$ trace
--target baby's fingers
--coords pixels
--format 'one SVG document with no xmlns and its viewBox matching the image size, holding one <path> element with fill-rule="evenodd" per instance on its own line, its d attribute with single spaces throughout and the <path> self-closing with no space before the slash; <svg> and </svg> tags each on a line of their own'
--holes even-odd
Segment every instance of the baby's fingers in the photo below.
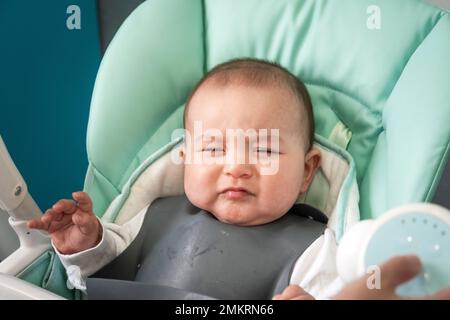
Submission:
<svg viewBox="0 0 450 320">
<path fill-rule="evenodd" d="M 59 213 L 63 213 L 72 214 L 76 212 L 77 208 L 77 206 L 75 202 L 71 200 L 63 199 L 61 199 L 52 206 L 52 208 L 55 212 Z"/>
<path fill-rule="evenodd" d="M 82 211 L 90 213 L 93 211 L 92 208 L 92 202 L 88 194 L 84 192 L 74 192 L 72 195 L 73 199 L 78 202 L 78 206 Z"/>
<path fill-rule="evenodd" d="M 72 222 L 79 227 L 81 232 L 85 235 L 87 235 L 98 234 L 99 228 L 99 224 L 96 217 L 94 215 L 82 214 L 76 214 L 72 216 Z"/>
<path fill-rule="evenodd" d="M 28 228 L 35 229 L 47 230 L 48 231 L 52 221 L 60 221 L 64 215 L 56 212 L 51 209 L 48 209 L 41 217 L 36 219 L 30 220 L 27 223 Z"/>
<path fill-rule="evenodd" d="M 41 222 L 41 218 L 36 218 L 38 219 L 35 219 L 27 221 L 27 227 L 31 229 L 37 229 L 44 230 L 48 230 L 49 224 L 50 223 L 46 223 L 42 221 Z"/>
<path fill-rule="evenodd" d="M 282 295 L 287 299 L 289 299 L 302 295 L 307 294 L 302 288 L 296 285 L 290 285 L 283 291 Z"/>
<path fill-rule="evenodd" d="M 278 294 L 273 297 L 273 300 L 286 300 L 295 299 L 296 297 L 305 296 L 309 296 L 309 294 L 300 287 L 296 285 L 290 285 L 280 294 Z M 312 295 L 311 298 L 313 299 Z"/>
<path fill-rule="evenodd" d="M 312 295 L 308 294 L 304 294 L 297 296 L 290 299 L 291 300 L 315 300 L 315 299 Z"/>
</svg>

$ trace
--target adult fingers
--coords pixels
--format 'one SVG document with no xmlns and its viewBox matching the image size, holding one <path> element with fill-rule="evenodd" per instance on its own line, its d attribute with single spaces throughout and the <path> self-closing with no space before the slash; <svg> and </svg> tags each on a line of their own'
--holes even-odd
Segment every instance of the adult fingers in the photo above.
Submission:
<svg viewBox="0 0 450 320">
<path fill-rule="evenodd" d="M 411 279 L 419 273 L 421 269 L 421 264 L 420 260 L 417 256 L 413 255 L 405 255 L 403 256 L 396 256 L 390 259 L 381 265 L 380 268 L 381 284 L 382 288 L 390 288 L 394 289 L 401 284 Z"/>
<path fill-rule="evenodd" d="M 427 299 L 444 300 L 450 300 L 450 287 L 446 287 L 448 288 L 445 288 L 432 295 L 427 297 Z"/>
</svg>

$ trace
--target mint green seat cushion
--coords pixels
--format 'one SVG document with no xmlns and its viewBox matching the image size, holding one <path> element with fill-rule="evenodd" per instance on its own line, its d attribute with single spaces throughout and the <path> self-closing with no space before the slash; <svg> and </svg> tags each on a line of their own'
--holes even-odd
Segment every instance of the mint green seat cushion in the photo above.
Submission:
<svg viewBox="0 0 450 320">
<path fill-rule="evenodd" d="M 430 200 L 448 156 L 450 133 L 450 14 L 421 0 L 394 1 L 390 0 L 264 0 L 227 0 L 151 0 L 143 3 L 124 23 L 112 41 L 101 63 L 92 98 L 87 141 L 89 165 L 84 189 L 94 197 L 94 209 L 100 217 L 139 164 L 169 142 L 173 130 L 182 126 L 182 110 L 189 92 L 205 72 L 217 64 L 236 57 L 255 57 L 275 61 L 286 67 L 306 83 L 313 100 L 317 133 L 329 138 L 337 125 L 343 125 L 352 136 L 346 148 L 355 161 L 360 192 L 360 209 L 363 218 L 375 217 L 394 206 L 404 203 Z M 366 25 L 368 5 L 377 5 L 380 9 L 382 27 L 378 30 L 369 30 Z"/>
</svg>

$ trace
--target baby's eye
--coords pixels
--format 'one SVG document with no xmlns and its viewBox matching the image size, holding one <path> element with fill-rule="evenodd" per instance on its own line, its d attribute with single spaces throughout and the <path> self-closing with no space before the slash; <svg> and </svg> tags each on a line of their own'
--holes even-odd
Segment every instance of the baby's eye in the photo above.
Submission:
<svg viewBox="0 0 450 320">
<path fill-rule="evenodd" d="M 255 150 L 259 153 L 262 153 L 270 155 L 273 153 L 277 153 L 276 151 L 269 148 L 258 148 Z"/>
<path fill-rule="evenodd" d="M 214 152 L 223 151 L 223 149 L 221 148 L 203 148 L 202 151 L 210 152 Z"/>
<path fill-rule="evenodd" d="M 203 147 L 202 152 L 211 154 L 212 155 L 217 155 L 222 154 L 224 150 L 222 149 L 224 148 L 216 147 L 206 147 L 208 148 L 204 148 Z"/>
</svg>

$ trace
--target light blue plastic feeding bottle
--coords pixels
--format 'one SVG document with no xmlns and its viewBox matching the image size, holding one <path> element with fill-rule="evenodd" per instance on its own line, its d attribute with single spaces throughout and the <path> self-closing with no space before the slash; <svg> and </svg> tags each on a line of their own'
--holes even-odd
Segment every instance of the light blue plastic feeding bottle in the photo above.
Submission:
<svg viewBox="0 0 450 320">
<path fill-rule="evenodd" d="M 401 206 L 387 212 L 377 219 L 363 221 L 352 227 L 342 240 L 339 246 L 337 261 L 339 274 L 346 281 L 350 281 L 366 273 L 373 273 L 376 267 L 395 255 L 415 254 L 420 258 L 422 265 L 422 270 L 417 276 L 398 287 L 396 292 L 401 296 L 408 296 L 417 297 L 432 294 L 450 285 L 450 211 L 435 204 L 419 203 Z"/>
</svg>

